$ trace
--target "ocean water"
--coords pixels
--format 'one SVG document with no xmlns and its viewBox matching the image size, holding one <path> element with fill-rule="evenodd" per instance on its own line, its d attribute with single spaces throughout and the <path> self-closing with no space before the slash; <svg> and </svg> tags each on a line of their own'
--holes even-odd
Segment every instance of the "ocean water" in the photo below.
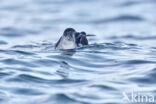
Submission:
<svg viewBox="0 0 156 104">
<path fill-rule="evenodd" d="M 0 104 L 156 104 L 156 13 L 155 9 L 156 5 L 156 0 L 0 0 Z M 71 27 L 79 31 L 84 31 L 90 34 L 94 34 L 97 36 L 89 37 L 89 45 L 72 50 L 63 51 L 54 49 L 55 44 L 67 27 Z M 144 99 L 141 99 L 143 95 Z"/>
</svg>

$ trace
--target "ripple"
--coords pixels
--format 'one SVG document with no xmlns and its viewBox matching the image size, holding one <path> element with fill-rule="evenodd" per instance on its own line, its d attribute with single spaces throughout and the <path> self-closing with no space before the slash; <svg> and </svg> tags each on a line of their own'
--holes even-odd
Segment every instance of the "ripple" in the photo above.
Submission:
<svg viewBox="0 0 156 104">
<path fill-rule="evenodd" d="M 120 50 L 125 50 L 133 48 L 135 48 L 131 46 L 122 42 L 116 42 L 112 43 L 106 43 L 92 44 L 88 45 L 90 46 L 78 48 L 78 50 L 89 49 L 90 49 L 90 53 L 104 53 L 109 54 L 107 53 L 114 54 L 111 52 L 105 52 L 101 51 L 103 52 L 99 51 L 105 49 Z"/>
<path fill-rule="evenodd" d="M 6 59 L 0 60 L 0 62 L 10 65 L 20 65 L 30 67 L 37 67 L 37 66 L 29 62 L 18 60 L 10 58 L 11 59 Z"/>
<path fill-rule="evenodd" d="M 0 103 L 5 104 L 3 103 L 7 102 L 7 97 L 6 99 L 7 96 L 5 95 L 7 94 L 2 91 L 0 91 Z"/>
<path fill-rule="evenodd" d="M 155 4 L 156 0 L 117 0 L 119 1 L 111 0 L 34 0 L 1 0 L 0 7 L 0 104 L 78 104 L 124 104 L 127 102 L 122 102 L 123 97 L 122 94 L 123 91 L 132 91 L 137 90 L 140 94 L 140 89 L 155 95 L 156 87 L 155 89 L 156 81 L 156 48 L 154 44 L 156 39 L 155 18 L 156 15 L 155 10 Z M 72 27 L 78 31 L 84 31 L 89 34 L 96 34 L 96 37 L 89 37 L 89 45 L 72 50 L 65 51 L 61 50 L 54 50 L 54 44 L 63 32 L 68 26 Z"/>
<path fill-rule="evenodd" d="M 131 60 L 124 62 L 124 64 L 155 64 L 156 62 L 143 60 Z"/>
<path fill-rule="evenodd" d="M 121 38 L 125 39 L 129 39 L 140 40 L 155 40 L 156 38 L 156 36 L 143 36 L 139 35 L 141 36 L 138 35 L 138 36 L 131 34 L 123 36 L 119 37 L 121 36 L 113 36 L 109 38 L 112 39 L 123 39 Z"/>
<path fill-rule="evenodd" d="M 22 75 L 19 75 L 14 78 L 8 79 L 7 81 L 12 82 L 16 81 L 14 82 L 29 82 L 38 83 L 53 84 L 51 85 L 57 84 L 55 85 L 64 84 L 70 84 L 79 83 L 86 82 L 86 80 L 80 80 L 70 79 L 66 79 L 54 80 L 46 79 L 35 76 L 24 74 L 20 74 Z"/>
<path fill-rule="evenodd" d="M 39 96 L 44 94 L 44 93 L 39 91 L 35 89 L 21 88 L 15 88 L 13 89 L 13 93 L 14 93 L 22 95 L 28 95 L 31 96 L 29 95 L 34 96 Z"/>
<path fill-rule="evenodd" d="M 156 79 L 155 81 L 156 75 L 156 68 L 155 68 L 151 70 L 148 74 L 149 79 L 151 79 L 153 83 L 156 83 Z"/>
<path fill-rule="evenodd" d="M 145 74 L 139 77 L 139 75 L 137 78 L 137 76 L 133 78 L 132 78 L 128 80 L 133 81 L 139 83 L 141 85 L 148 84 L 152 85 L 156 83 L 155 79 L 156 73 L 156 68 L 153 69 L 149 71 L 145 73 L 148 73 L 146 74 Z"/>
<path fill-rule="evenodd" d="M 34 48 L 38 48 L 40 46 L 31 44 L 30 45 L 28 44 L 26 45 L 16 45 L 11 48 L 30 48 L 30 49 Z"/>
<path fill-rule="evenodd" d="M 52 57 L 57 59 L 63 61 L 67 62 L 70 66 L 70 64 L 73 65 L 78 65 L 79 67 L 84 66 L 82 67 L 86 67 L 90 68 L 88 67 L 92 68 L 96 68 L 99 67 L 97 68 L 104 67 L 108 66 L 109 65 L 105 65 L 101 63 L 100 65 L 100 63 L 96 64 L 98 63 L 87 62 L 81 59 L 76 59 L 68 57 L 58 56 L 52 56 Z"/>
<path fill-rule="evenodd" d="M 128 2 L 121 3 L 119 6 L 123 7 L 132 6 L 142 3 L 143 2 L 137 1 L 126 1 Z"/>
<path fill-rule="evenodd" d="M 14 50 L 15 52 L 23 55 L 35 55 L 35 53 L 27 52 L 26 51 Z"/>
<path fill-rule="evenodd" d="M 100 24 L 114 22 L 126 22 L 124 21 L 131 22 L 140 22 L 146 20 L 143 18 L 138 16 L 128 15 L 121 15 L 123 16 L 113 17 L 115 18 L 103 19 L 99 19 L 91 22 L 95 24 Z"/>
<path fill-rule="evenodd" d="M 91 85 L 90 87 L 100 88 L 100 89 L 112 91 L 117 91 L 117 89 L 112 87 L 113 86 L 103 85 Z"/>
<path fill-rule="evenodd" d="M 9 44 L 7 42 L 0 40 L 0 45 L 4 45 Z"/>
<path fill-rule="evenodd" d="M 72 98 L 71 98 L 66 94 L 62 93 L 58 93 L 58 94 L 53 95 L 49 97 L 46 101 L 43 102 L 46 103 L 50 101 L 55 104 L 63 104 L 65 102 L 69 104 L 89 104 L 87 103 L 83 103 L 79 102 Z"/>
<path fill-rule="evenodd" d="M 42 65 L 43 66 L 48 66 L 46 67 L 52 66 L 53 68 L 54 65 L 58 65 L 60 63 L 54 60 L 44 59 L 45 60 L 41 59 L 41 60 L 37 60 L 32 63 L 34 63 L 40 66 Z"/>
<path fill-rule="evenodd" d="M 34 76 L 25 74 L 20 74 L 22 75 L 19 75 L 14 78 L 9 79 L 6 81 L 12 82 L 10 81 L 21 82 L 30 82 L 39 83 L 43 83 L 50 82 L 48 80 L 44 79 Z"/>
<path fill-rule="evenodd" d="M 0 78 L 2 78 L 7 77 L 11 75 L 10 73 L 0 72 Z"/>
<path fill-rule="evenodd" d="M 13 27 L 6 27 L 4 28 L 0 28 L 0 32 L 1 36 L 4 36 L 10 38 L 16 37 L 25 36 L 27 34 L 35 34 L 39 33 L 33 30 L 21 29 Z"/>
<path fill-rule="evenodd" d="M 30 56 L 31 55 L 35 55 L 35 53 L 25 51 L 21 50 L 0 50 L 1 53 L 10 54 L 10 55 L 17 54 Z"/>
</svg>

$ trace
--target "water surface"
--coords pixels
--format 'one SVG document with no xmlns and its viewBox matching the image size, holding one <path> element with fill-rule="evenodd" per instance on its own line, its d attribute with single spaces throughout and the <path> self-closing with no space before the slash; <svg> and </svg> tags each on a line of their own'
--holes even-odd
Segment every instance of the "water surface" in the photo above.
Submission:
<svg viewBox="0 0 156 104">
<path fill-rule="evenodd" d="M 132 92 L 142 95 L 154 95 L 156 101 L 156 87 L 155 89 L 156 81 L 156 32 L 156 24 L 155 20 L 156 16 L 155 11 L 156 4 L 155 0 L 94 0 L 11 0 L 1 0 L 0 7 L 0 104 L 121 104 L 130 103 L 141 104 L 138 102 L 130 102 L 123 100 L 123 91 L 129 94 Z M 54 50 L 54 46 L 66 27 L 72 27 L 79 31 L 86 31 L 87 33 L 96 34 L 96 37 L 90 37 L 89 40 L 90 45 L 73 50 L 64 51 Z M 148 101 L 146 104 L 150 104 Z"/>
</svg>

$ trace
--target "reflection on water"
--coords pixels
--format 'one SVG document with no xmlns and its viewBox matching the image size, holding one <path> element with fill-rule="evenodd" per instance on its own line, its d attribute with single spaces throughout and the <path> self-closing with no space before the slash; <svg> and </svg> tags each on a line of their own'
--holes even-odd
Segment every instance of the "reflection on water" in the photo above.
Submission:
<svg viewBox="0 0 156 104">
<path fill-rule="evenodd" d="M 61 55 L 68 56 L 73 56 L 76 51 L 74 50 L 62 50 L 62 51 Z"/>
<path fill-rule="evenodd" d="M 60 65 L 60 68 L 57 70 L 58 74 L 64 78 L 67 78 L 69 74 L 70 68 L 68 64 L 69 63 L 64 62 L 63 60 Z"/>
<path fill-rule="evenodd" d="M 139 95 L 151 95 L 156 97 L 155 79 L 156 73 L 156 48 L 155 44 L 156 36 L 155 8 L 156 4 L 155 0 L 116 0 L 118 1 L 110 0 L 11 0 L 1 0 L 0 7 L 0 104 L 65 104 L 122 104 L 129 103 L 140 104 L 140 101 L 135 102 L 123 100 L 123 92 L 130 95 L 127 97 L 130 98 L 132 92 Z M 87 46 L 78 48 L 74 50 L 55 50 L 54 45 L 62 34 L 64 29 L 68 27 L 72 27 L 79 31 L 84 31 L 90 34 L 96 34 L 96 36 L 89 38 L 89 45 Z M 152 104 L 149 102 L 143 102 L 147 104 Z"/>
</svg>

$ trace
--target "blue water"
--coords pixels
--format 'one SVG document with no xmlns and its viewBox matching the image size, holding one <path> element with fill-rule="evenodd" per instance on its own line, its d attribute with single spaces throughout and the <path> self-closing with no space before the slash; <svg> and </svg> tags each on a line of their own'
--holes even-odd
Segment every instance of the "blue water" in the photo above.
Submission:
<svg viewBox="0 0 156 104">
<path fill-rule="evenodd" d="M 155 102 L 156 100 L 156 31 L 156 14 L 155 10 L 156 4 L 156 0 L 0 0 L 0 104 L 127 104 L 141 104 L 138 102 L 129 102 L 123 99 L 123 92 L 130 94 L 131 92 L 155 96 Z M 96 37 L 89 37 L 89 43 L 90 45 L 73 50 L 64 51 L 54 50 L 54 45 L 67 27 L 72 27 L 78 31 L 85 31 L 90 34 L 96 34 Z M 149 102 L 144 103 L 143 104 L 149 104 Z"/>
</svg>

